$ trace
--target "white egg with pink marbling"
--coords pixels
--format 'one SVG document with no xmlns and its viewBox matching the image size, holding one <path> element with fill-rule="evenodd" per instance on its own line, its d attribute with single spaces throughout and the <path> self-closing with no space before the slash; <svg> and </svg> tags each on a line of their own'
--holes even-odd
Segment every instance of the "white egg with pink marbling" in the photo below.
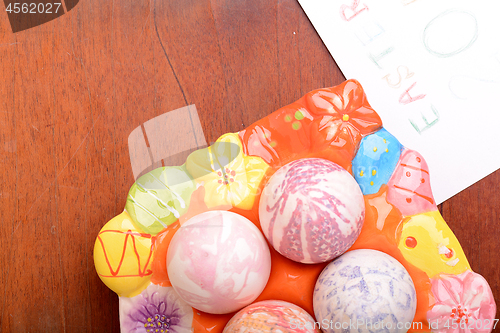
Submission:
<svg viewBox="0 0 500 333">
<path fill-rule="evenodd" d="M 335 163 L 324 159 L 314 158 L 307 158 L 293 161 L 282 167 L 271 177 L 263 190 L 259 204 L 259 218 L 264 234 L 272 246 L 282 255 L 292 260 L 303 263 L 317 263 L 329 261 L 345 252 L 355 241 L 359 235 L 364 221 L 365 209 L 364 200 L 360 187 L 350 173 Z"/>
<path fill-rule="evenodd" d="M 174 289 L 183 300 L 194 308 L 211 314 L 222 314 L 236 311 L 250 304 L 261 294 L 267 283 L 270 275 L 271 263 L 270 252 L 266 241 L 259 229 L 248 219 L 236 213 L 225 211 L 210 211 L 195 216 L 184 223 L 174 235 L 169 246 L 167 254 L 167 268 L 169 279 Z"/>
</svg>

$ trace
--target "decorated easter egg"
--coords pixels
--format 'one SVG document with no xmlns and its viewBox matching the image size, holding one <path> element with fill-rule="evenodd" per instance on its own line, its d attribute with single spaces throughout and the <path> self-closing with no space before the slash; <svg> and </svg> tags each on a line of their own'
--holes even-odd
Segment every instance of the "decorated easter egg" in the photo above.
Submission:
<svg viewBox="0 0 500 333">
<path fill-rule="evenodd" d="M 202 311 L 215 314 L 229 313 L 240 309 L 254 301 L 264 289 L 270 276 L 271 260 L 269 249 L 265 240 L 258 228 L 249 220 L 238 214 L 226 211 L 209 211 L 195 216 L 184 223 L 174 235 L 169 246 L 167 254 L 167 271 L 172 286 L 182 299 L 195 308 Z"/>
<path fill-rule="evenodd" d="M 151 266 L 152 262 L 152 238 L 150 234 L 146 234 L 136 229 L 128 213 L 125 211 L 106 223 L 99 233 L 96 240 L 94 248 L 94 262 L 96 270 L 101 280 L 112 290 L 120 296 L 124 296 L 131 297 L 137 295 L 149 285 L 152 272 Z"/>
<path fill-rule="evenodd" d="M 273 332 L 290 333 L 320 333 L 319 325 L 315 323 L 314 319 L 308 312 L 294 304 L 288 302 L 276 300 L 268 300 L 255 303 L 248 306 L 236 313 L 226 325 L 222 333 L 269 333 Z"/>
<path fill-rule="evenodd" d="M 392 257 L 380 251 L 365 249 L 361 249 L 348 252 L 333 261 L 322 271 L 315 285 L 313 300 L 314 313 L 318 322 L 329 324 L 321 327 L 324 332 L 406 332 L 411 328 L 416 309 L 417 296 L 413 282 L 409 274 L 401 263 Z"/>
<path fill-rule="evenodd" d="M 400 210 L 403 215 L 407 216 L 437 210 L 437 207 L 432 194 L 429 171 L 427 164 L 423 157 L 417 152 L 412 150 L 406 149 L 401 156 L 399 163 L 394 173 L 388 183 L 388 187 L 387 200 Z"/>
<path fill-rule="evenodd" d="M 363 138 L 357 153 L 352 162 L 352 168 L 354 176 L 364 195 L 377 193 L 382 185 L 388 182 L 399 160 L 403 146 L 399 142 L 399 141 L 386 130 L 382 128 L 378 131 Z"/>
<path fill-rule="evenodd" d="M 170 167 L 160 167 L 140 177 L 133 185 L 129 191 L 125 208 L 139 229 L 151 234 L 155 235 L 169 225 L 173 223 L 183 214 L 188 210 L 191 194 L 195 190 L 196 185 L 184 166 L 172 166 Z"/>
<path fill-rule="evenodd" d="M 307 158 L 294 161 L 280 168 L 270 179 L 263 190 L 259 205 L 259 217 L 263 232 L 273 247 L 282 255 L 292 260 L 303 263 L 318 263 L 330 260 L 338 256 L 347 250 L 359 236 L 364 220 L 365 207 L 362 192 L 353 177 L 344 169 L 331 161 L 315 158 Z"/>
</svg>

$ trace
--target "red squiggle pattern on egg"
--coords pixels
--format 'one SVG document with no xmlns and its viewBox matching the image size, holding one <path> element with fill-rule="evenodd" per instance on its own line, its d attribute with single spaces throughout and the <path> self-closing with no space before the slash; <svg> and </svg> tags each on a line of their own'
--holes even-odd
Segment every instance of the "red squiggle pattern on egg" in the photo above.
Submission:
<svg viewBox="0 0 500 333">
<path fill-rule="evenodd" d="M 98 273 L 101 277 L 142 277 L 147 276 L 152 274 L 152 270 L 147 268 L 151 260 L 152 256 L 152 250 L 151 248 L 145 264 L 141 265 L 141 257 L 137 249 L 136 241 L 136 237 L 143 238 L 154 238 L 149 234 L 141 233 L 130 230 L 126 231 L 116 230 L 105 230 L 100 232 L 97 238 L 101 245 L 104 253 L 104 257 L 107 265 L 108 265 L 111 275 L 105 275 Z M 109 233 L 124 234 L 123 247 L 122 253 L 116 269 L 114 271 L 106 250 L 105 243 L 102 238 L 102 234 Z M 134 251 L 134 255 L 137 261 L 137 267 L 138 271 L 137 274 L 120 274 L 120 270 L 124 261 L 128 245 Z M 131 243 L 130 246 L 129 244 L 129 238 Z M 145 267 L 142 270 L 141 267 Z"/>
</svg>

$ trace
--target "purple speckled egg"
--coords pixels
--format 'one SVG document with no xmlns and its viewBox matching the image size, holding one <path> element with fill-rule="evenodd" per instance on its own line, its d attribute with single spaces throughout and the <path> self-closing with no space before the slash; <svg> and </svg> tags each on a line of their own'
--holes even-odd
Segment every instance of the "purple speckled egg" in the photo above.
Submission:
<svg viewBox="0 0 500 333">
<path fill-rule="evenodd" d="M 412 322 L 415 315 L 417 303 L 417 297 L 413 281 L 404 266 L 388 254 L 379 251 L 368 249 L 359 249 L 347 252 L 327 265 L 318 278 L 314 289 L 313 304 L 316 320 L 322 323 L 322 331 L 326 333 L 387 333 L 406 333 L 413 326 Z"/>
<path fill-rule="evenodd" d="M 319 263 L 331 260 L 345 252 L 355 241 L 359 235 L 364 221 L 365 210 L 364 199 L 358 184 L 350 173 L 335 163 L 327 160 L 316 158 L 307 158 L 293 161 L 279 169 L 269 180 L 262 193 L 259 204 L 259 217 L 263 232 L 271 245 L 282 255 L 294 261 L 304 263 Z"/>
</svg>

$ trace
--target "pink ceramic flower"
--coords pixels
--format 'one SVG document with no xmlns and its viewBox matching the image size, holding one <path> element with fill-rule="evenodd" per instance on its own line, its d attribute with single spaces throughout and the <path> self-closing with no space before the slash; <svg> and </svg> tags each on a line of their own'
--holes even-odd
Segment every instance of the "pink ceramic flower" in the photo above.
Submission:
<svg viewBox="0 0 500 333">
<path fill-rule="evenodd" d="M 496 311 L 496 307 L 490 287 L 484 278 L 480 275 L 471 271 L 467 271 L 459 275 L 441 274 L 436 278 L 431 280 L 432 285 L 431 290 L 436 301 L 427 314 L 427 319 L 433 332 L 453 333 L 464 332 L 490 332 L 496 323 L 494 319 Z"/>
</svg>

